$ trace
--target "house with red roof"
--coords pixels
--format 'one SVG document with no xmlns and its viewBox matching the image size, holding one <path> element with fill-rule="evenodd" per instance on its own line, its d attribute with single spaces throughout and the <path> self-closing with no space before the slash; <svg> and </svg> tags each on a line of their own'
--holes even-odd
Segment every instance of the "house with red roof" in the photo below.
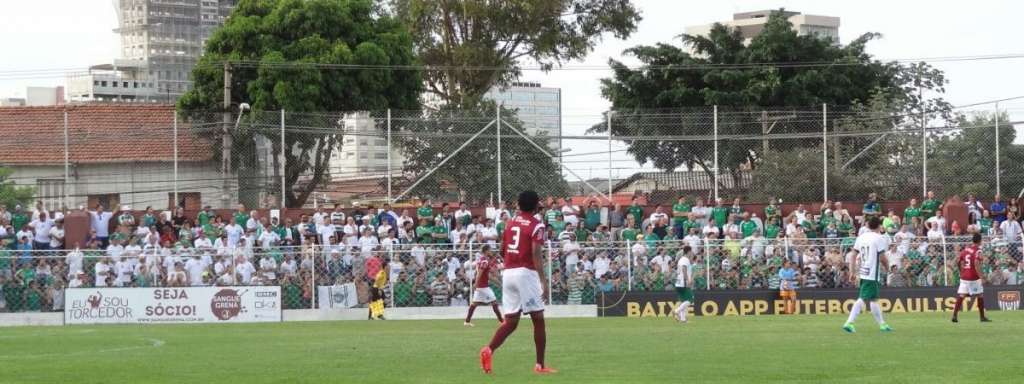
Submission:
<svg viewBox="0 0 1024 384">
<path fill-rule="evenodd" d="M 149 205 L 160 211 L 176 205 L 198 210 L 202 205 L 223 206 L 222 201 L 234 202 L 238 199 L 230 192 L 224 197 L 224 183 L 210 127 L 195 126 L 180 119 L 175 140 L 175 109 L 173 105 L 135 104 L 96 104 L 32 107 L 0 107 L 0 166 L 14 170 L 9 180 L 16 184 L 35 187 L 37 200 L 42 200 L 47 209 L 74 208 L 99 204 L 111 207 L 120 203 L 139 211 Z M 177 202 L 174 201 L 175 179 L 175 160 L 177 164 Z"/>
</svg>

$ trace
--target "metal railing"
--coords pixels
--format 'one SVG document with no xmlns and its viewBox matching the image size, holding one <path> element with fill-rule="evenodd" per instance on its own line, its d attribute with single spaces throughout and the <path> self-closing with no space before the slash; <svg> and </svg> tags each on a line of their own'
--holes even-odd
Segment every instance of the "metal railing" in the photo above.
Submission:
<svg viewBox="0 0 1024 384">
<path fill-rule="evenodd" d="M 388 274 L 383 290 L 386 307 L 463 306 L 470 302 L 477 277 L 475 264 L 484 243 L 457 244 L 315 245 L 264 248 L 257 245 L 231 249 L 163 248 L 159 247 L 36 251 L 26 250 L 2 250 L 0 256 L 0 312 L 62 311 L 64 287 L 139 287 L 281 285 L 283 309 L 365 307 L 381 268 Z M 598 242 L 550 241 L 545 247 L 550 304 L 592 304 L 599 294 L 614 291 L 656 291 L 673 289 L 678 274 L 677 261 L 685 254 L 691 261 L 695 289 L 702 290 L 778 289 L 780 267 L 788 260 L 797 270 L 798 289 L 851 288 L 848 251 L 853 242 L 847 238 L 803 239 L 753 237 L 742 240 L 701 239 Z M 956 261 L 961 249 L 971 243 L 968 236 L 930 238 L 899 238 L 886 253 L 888 263 L 881 273 L 882 285 L 896 287 L 957 286 L 959 277 Z M 1024 284 L 1023 243 L 991 236 L 983 241 L 981 270 L 988 284 Z M 498 268 L 492 269 L 488 282 L 501 303 L 500 258 Z"/>
</svg>

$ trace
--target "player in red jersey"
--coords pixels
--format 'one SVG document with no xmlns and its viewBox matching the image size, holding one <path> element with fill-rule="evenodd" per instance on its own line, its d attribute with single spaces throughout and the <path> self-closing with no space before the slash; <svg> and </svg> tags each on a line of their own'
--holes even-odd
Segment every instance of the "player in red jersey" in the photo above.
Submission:
<svg viewBox="0 0 1024 384">
<path fill-rule="evenodd" d="M 958 258 L 958 265 L 960 269 L 960 285 L 958 291 L 958 296 L 953 313 L 952 322 L 958 323 L 958 314 L 962 307 L 962 304 L 967 295 L 975 298 L 980 315 L 980 320 L 985 323 L 990 321 L 985 315 L 983 292 L 983 287 L 981 279 L 981 275 L 978 270 L 978 265 L 981 260 L 979 255 L 982 238 L 981 234 L 975 233 L 972 238 L 973 244 L 962 250 Z"/>
<path fill-rule="evenodd" d="M 483 257 L 475 263 L 476 267 L 475 288 L 472 300 L 464 324 L 466 326 L 472 327 L 471 319 L 475 310 L 478 305 L 491 305 L 494 312 L 497 316 L 499 324 L 503 319 L 503 317 L 496 300 L 495 294 L 489 285 L 489 275 L 492 269 L 496 267 L 496 261 L 493 256 L 490 246 L 485 245 L 480 249 Z"/>
<path fill-rule="evenodd" d="M 482 348 L 480 352 L 481 365 L 485 373 L 492 373 L 492 357 L 495 350 L 499 348 L 508 336 L 515 331 L 522 313 L 529 314 L 533 324 L 536 355 L 535 373 L 542 374 L 555 373 L 556 371 L 545 366 L 544 359 L 546 336 L 544 316 L 544 301 L 549 289 L 543 268 L 542 251 L 546 231 L 543 224 L 534 216 L 539 204 L 539 197 L 535 191 L 523 191 L 518 198 L 519 214 L 509 221 L 503 233 L 502 250 L 505 266 L 502 276 L 502 306 L 505 312 L 505 320 L 497 330 L 490 343 Z"/>
</svg>

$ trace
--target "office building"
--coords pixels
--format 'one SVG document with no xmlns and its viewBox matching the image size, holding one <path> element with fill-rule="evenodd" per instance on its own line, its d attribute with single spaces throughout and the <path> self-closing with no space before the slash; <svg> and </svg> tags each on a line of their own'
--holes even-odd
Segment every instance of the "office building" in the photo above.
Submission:
<svg viewBox="0 0 1024 384">
<path fill-rule="evenodd" d="M 222 25 L 238 0 L 116 0 L 115 5 L 120 26 L 114 31 L 121 35 L 121 55 L 123 59 L 140 62 L 139 76 L 132 75 L 142 83 L 151 84 L 155 94 L 175 99 L 189 89 L 191 71 L 201 55 L 205 44 L 214 29 Z"/>
<path fill-rule="evenodd" d="M 555 151 L 560 153 L 562 147 L 560 138 L 562 134 L 561 127 L 561 92 L 559 88 L 544 87 L 537 83 L 521 82 L 516 82 L 505 88 L 494 88 L 486 93 L 485 97 L 504 105 L 508 109 L 517 110 L 516 117 L 523 122 L 524 129 L 528 135 L 553 137 L 549 145 Z"/>
<path fill-rule="evenodd" d="M 800 12 L 784 11 L 784 14 L 792 25 L 794 30 L 800 35 L 816 35 L 829 38 L 836 44 L 840 43 L 838 31 L 840 24 L 840 17 L 801 14 Z M 748 44 L 755 36 L 761 33 L 773 9 L 747 12 L 735 13 L 732 20 L 721 21 L 717 23 L 738 29 Z M 702 25 L 691 26 L 685 27 L 685 33 L 691 35 L 707 35 L 715 23 Z"/>
<path fill-rule="evenodd" d="M 111 64 L 93 65 L 86 73 L 69 75 L 68 80 L 68 99 L 73 102 L 94 101 L 137 102 L 159 102 L 169 103 L 173 101 L 171 95 L 167 90 L 162 94 L 158 93 L 157 83 L 148 76 L 148 71 L 145 63 L 137 60 L 127 60 L 117 59 Z"/>
</svg>

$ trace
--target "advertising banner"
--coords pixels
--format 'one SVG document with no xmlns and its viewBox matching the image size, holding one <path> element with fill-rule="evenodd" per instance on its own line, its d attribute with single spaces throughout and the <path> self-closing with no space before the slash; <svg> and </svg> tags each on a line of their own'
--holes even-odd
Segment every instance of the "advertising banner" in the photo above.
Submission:
<svg viewBox="0 0 1024 384">
<path fill-rule="evenodd" d="M 784 304 L 776 290 L 713 290 L 709 291 L 695 291 L 695 301 L 688 312 L 692 315 L 709 316 L 753 316 L 778 314 L 783 312 Z M 598 297 L 598 316 L 655 317 L 671 317 L 680 304 L 674 291 L 633 292 L 610 292 Z M 880 289 L 879 303 L 883 311 L 896 313 L 907 312 L 952 312 L 956 298 L 956 287 L 890 288 Z M 848 313 L 856 300 L 858 291 L 854 289 L 815 289 L 798 291 L 796 313 L 801 314 L 829 314 Z M 1016 310 L 1020 308 L 1022 291 L 1020 286 L 986 286 L 984 294 L 986 310 Z M 964 304 L 966 310 L 975 312 L 977 303 L 968 298 Z"/>
<path fill-rule="evenodd" d="M 165 288 L 73 288 L 65 290 L 65 324 L 160 323 L 205 323 L 254 322 L 281 322 L 281 291 L 279 286 L 243 286 L 239 287 L 187 287 Z"/>
<path fill-rule="evenodd" d="M 354 283 L 349 283 L 345 284 L 328 286 L 319 286 L 317 291 L 319 308 L 324 309 L 350 308 L 358 306 L 358 297 Z"/>
</svg>

